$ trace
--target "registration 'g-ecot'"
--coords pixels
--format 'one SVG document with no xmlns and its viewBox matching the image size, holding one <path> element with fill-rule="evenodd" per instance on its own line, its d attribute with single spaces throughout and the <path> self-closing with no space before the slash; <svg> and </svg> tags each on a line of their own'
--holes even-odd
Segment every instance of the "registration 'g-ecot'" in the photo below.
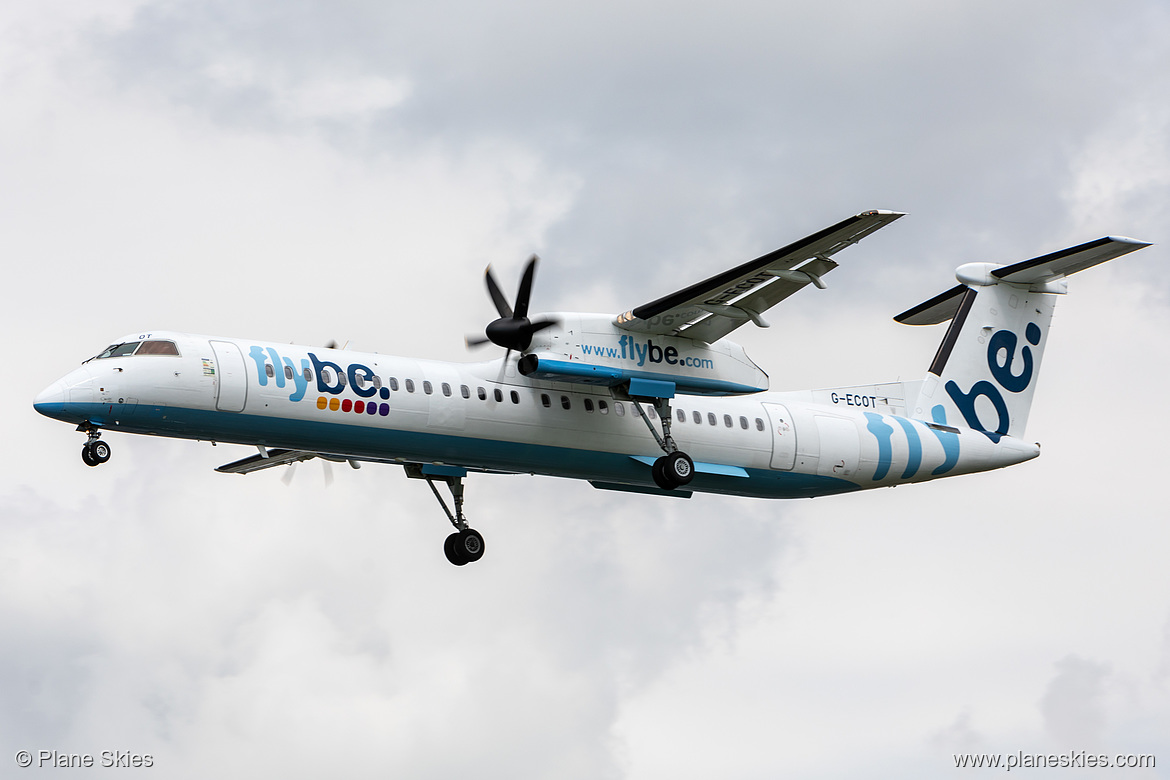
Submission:
<svg viewBox="0 0 1170 780">
<path fill-rule="evenodd" d="M 764 312 L 808 285 L 825 289 L 824 277 L 837 266 L 837 253 L 903 216 L 878 209 L 858 214 L 771 253 L 620 314 L 550 313 L 528 317 L 536 260 L 530 259 L 512 303 L 488 269 L 486 285 L 499 315 L 473 343 L 494 343 L 506 351 L 490 362 L 457 364 L 245 339 L 153 331 L 126 336 L 46 388 L 33 402 L 38 413 L 76 425 L 88 437 L 81 458 L 92 467 L 110 459 L 106 430 L 254 446 L 258 453 L 218 468 L 236 475 L 319 457 L 358 466 L 362 461 L 401 465 L 409 476 L 427 481 L 455 528 L 444 544 L 448 559 L 459 566 L 483 556 L 483 539 L 463 517 L 463 480 L 468 472 L 539 474 L 588 480 L 595 488 L 686 497 L 697 491 L 770 498 L 814 497 L 1001 468 L 1036 457 L 1040 447 L 1023 436 L 1057 296 L 1066 292 L 1068 275 L 1149 245 L 1111 236 L 1016 264 L 972 263 L 957 268 L 958 285 L 894 318 L 911 326 L 951 322 L 923 380 L 806 391 L 769 392 L 768 376 L 726 335 L 747 322 L 765 328 Z M 436 484 L 448 486 L 454 507 L 448 507 Z"/>
</svg>

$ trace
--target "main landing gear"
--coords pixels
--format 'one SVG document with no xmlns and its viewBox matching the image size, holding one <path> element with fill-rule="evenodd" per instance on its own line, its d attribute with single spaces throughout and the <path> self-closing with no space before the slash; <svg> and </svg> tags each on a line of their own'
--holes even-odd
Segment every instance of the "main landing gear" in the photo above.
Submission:
<svg viewBox="0 0 1170 780">
<path fill-rule="evenodd" d="M 78 430 L 87 433 L 87 441 L 82 450 L 81 457 L 85 464 L 92 467 L 107 462 L 111 456 L 111 450 L 109 444 L 100 440 L 101 430 L 91 424 L 86 423 L 79 426 Z"/>
<path fill-rule="evenodd" d="M 655 483 L 663 490 L 673 490 L 691 483 L 694 473 L 694 465 L 692 460 L 686 453 L 679 450 L 671 434 L 672 413 L 669 400 L 664 398 L 641 399 L 633 398 L 632 400 L 640 416 L 646 424 L 658 444 L 666 454 L 655 460 L 652 466 L 652 475 Z M 651 400 L 662 425 L 662 435 L 658 433 L 646 412 L 641 405 L 641 400 Z"/>
<path fill-rule="evenodd" d="M 482 536 L 468 525 L 463 514 L 464 493 L 463 478 L 466 473 L 464 469 L 452 467 L 434 467 L 415 464 L 406 464 L 406 473 L 409 478 L 425 479 L 455 530 L 444 542 L 444 552 L 449 562 L 458 567 L 478 560 L 484 555 L 484 541 Z M 454 514 L 448 507 L 435 484 L 436 481 L 444 482 L 451 492 L 454 505 Z"/>
</svg>

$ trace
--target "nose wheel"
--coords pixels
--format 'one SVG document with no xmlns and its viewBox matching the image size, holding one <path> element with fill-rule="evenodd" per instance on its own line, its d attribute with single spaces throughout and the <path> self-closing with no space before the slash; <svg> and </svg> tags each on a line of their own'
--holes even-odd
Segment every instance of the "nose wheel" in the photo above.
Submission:
<svg viewBox="0 0 1170 780">
<path fill-rule="evenodd" d="M 88 435 L 88 439 L 81 452 L 81 458 L 85 464 L 92 467 L 100 465 L 108 461 L 111 456 L 111 449 L 108 443 L 100 440 L 100 430 L 91 426 L 87 427 L 83 426 L 79 430 L 84 430 Z"/>
</svg>

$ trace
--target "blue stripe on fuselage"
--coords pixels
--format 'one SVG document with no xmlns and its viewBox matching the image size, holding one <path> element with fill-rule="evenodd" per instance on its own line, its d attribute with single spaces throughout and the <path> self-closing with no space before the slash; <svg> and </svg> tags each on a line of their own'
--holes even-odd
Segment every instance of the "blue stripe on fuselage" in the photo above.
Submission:
<svg viewBox="0 0 1170 780">
<path fill-rule="evenodd" d="M 142 404 L 124 421 L 107 404 L 66 404 L 56 418 L 72 422 L 102 419 L 109 430 L 151 435 L 323 452 L 347 457 L 425 462 L 436 461 L 468 467 L 648 486 L 654 486 L 650 468 L 632 459 L 628 454 L 494 440 L 428 432 L 418 432 L 379 427 Z M 765 498 L 809 497 L 849 492 L 861 488 L 850 481 L 831 477 L 747 468 L 749 478 L 697 472 L 688 490 Z"/>
</svg>

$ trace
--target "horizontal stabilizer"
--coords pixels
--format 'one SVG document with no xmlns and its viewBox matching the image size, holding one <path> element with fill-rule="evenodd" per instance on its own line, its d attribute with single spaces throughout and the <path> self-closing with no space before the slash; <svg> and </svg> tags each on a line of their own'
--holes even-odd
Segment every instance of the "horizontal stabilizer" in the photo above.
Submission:
<svg viewBox="0 0 1170 780">
<path fill-rule="evenodd" d="M 1150 243 L 1123 237 L 1105 237 L 1098 240 L 1029 260 L 1002 267 L 991 272 L 993 276 L 1013 284 L 1041 284 L 1053 281 L 1150 245 Z"/>
<path fill-rule="evenodd" d="M 1149 243 L 1123 237 L 1105 237 L 1094 241 L 1014 264 L 996 267 L 986 264 L 973 264 L 959 268 L 959 278 L 977 284 L 989 285 L 1001 282 L 1016 285 L 1026 285 L 1038 291 L 1039 286 L 1060 280 L 1070 275 L 1150 245 Z M 958 312 L 968 288 L 968 284 L 960 284 L 895 316 L 895 322 L 911 325 L 930 325 L 945 322 L 953 318 Z M 992 268 L 985 281 L 973 281 L 962 273 L 967 269 L 979 266 L 979 273 L 986 273 L 985 268 Z"/>
<path fill-rule="evenodd" d="M 964 284 L 960 284 L 898 315 L 894 319 L 899 323 L 911 325 L 925 325 L 938 324 L 953 318 L 959 307 L 963 296 L 967 288 Z"/>
</svg>

